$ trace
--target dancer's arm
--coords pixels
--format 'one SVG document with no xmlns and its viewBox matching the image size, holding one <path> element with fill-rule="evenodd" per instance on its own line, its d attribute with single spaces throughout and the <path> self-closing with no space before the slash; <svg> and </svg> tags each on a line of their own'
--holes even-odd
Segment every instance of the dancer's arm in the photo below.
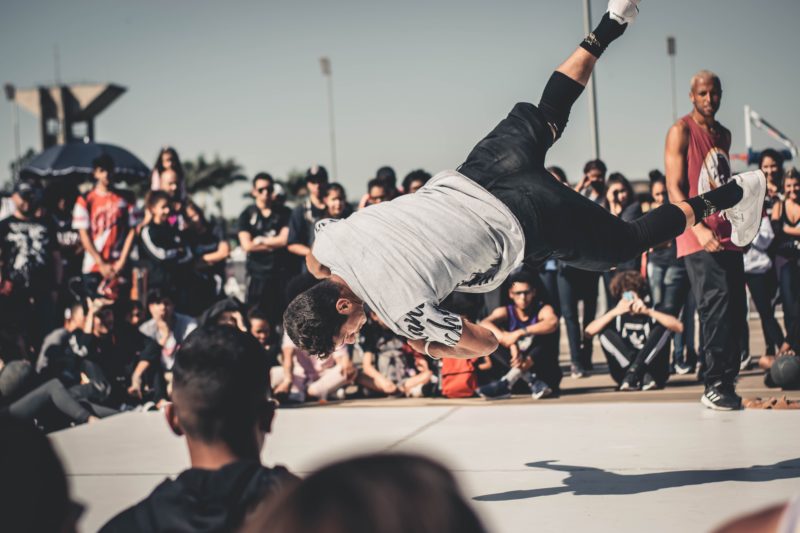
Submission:
<svg viewBox="0 0 800 533">
<path fill-rule="evenodd" d="M 497 338 L 490 330 L 472 323 L 466 319 L 462 319 L 461 337 L 456 345 L 450 346 L 433 341 L 428 347 L 428 353 L 432 356 L 438 358 L 473 358 L 487 356 L 494 352 L 498 346 Z M 409 340 L 409 344 L 420 353 L 425 353 L 425 347 L 426 341 L 422 339 Z"/>
</svg>

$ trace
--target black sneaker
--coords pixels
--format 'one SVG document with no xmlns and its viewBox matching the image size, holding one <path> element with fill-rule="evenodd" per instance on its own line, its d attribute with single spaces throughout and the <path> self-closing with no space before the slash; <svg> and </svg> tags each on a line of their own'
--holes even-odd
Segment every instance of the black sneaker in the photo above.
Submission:
<svg viewBox="0 0 800 533">
<path fill-rule="evenodd" d="M 476 391 L 479 396 L 485 399 L 490 400 L 510 398 L 511 394 L 510 388 L 507 380 L 502 379 L 487 384 L 477 389 Z"/>
<path fill-rule="evenodd" d="M 701 403 L 710 409 L 728 411 L 741 409 L 741 397 L 736 394 L 732 385 L 726 385 L 719 382 L 706 386 L 705 391 L 701 399 Z"/>
<path fill-rule="evenodd" d="M 640 389 L 640 384 L 638 378 L 634 372 L 627 372 L 619 388 L 620 391 L 635 391 Z"/>
</svg>

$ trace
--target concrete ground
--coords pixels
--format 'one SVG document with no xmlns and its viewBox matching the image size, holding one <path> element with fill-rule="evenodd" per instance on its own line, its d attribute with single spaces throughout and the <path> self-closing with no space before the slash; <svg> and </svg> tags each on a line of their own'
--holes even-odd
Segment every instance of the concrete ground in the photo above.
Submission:
<svg viewBox="0 0 800 533">
<path fill-rule="evenodd" d="M 280 410 L 262 457 L 267 464 L 283 464 L 302 476 L 332 460 L 357 454 L 387 451 L 418 452 L 439 459 L 453 470 L 464 491 L 490 531 L 505 533 L 528 531 L 708 531 L 729 517 L 786 499 L 800 492 L 800 411 L 747 411 L 722 413 L 704 409 L 698 401 L 702 390 L 692 375 L 674 378 L 664 391 L 616 393 L 607 374 L 579 380 L 563 379 L 564 393 L 560 399 L 537 401 L 521 396 L 506 401 L 460 400 L 361 400 Z M 81 531 L 93 531 L 119 511 L 146 496 L 164 477 L 174 475 L 189 465 L 184 442 L 170 433 L 160 413 L 129 413 L 50 435 L 67 469 L 74 497 L 88 505 Z M 744 372 L 737 389 L 744 396 L 773 396 L 777 391 L 765 389 L 759 371 Z M 754 354 L 761 335 L 751 326 Z M 800 400 L 800 392 L 788 395 Z"/>
</svg>

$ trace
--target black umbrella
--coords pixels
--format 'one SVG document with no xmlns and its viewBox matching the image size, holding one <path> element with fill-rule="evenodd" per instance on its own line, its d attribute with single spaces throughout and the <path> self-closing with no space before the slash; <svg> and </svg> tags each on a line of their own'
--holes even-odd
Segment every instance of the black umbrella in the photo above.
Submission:
<svg viewBox="0 0 800 533">
<path fill-rule="evenodd" d="M 92 161 L 103 153 L 108 154 L 114 161 L 115 166 L 114 173 L 116 177 L 127 182 L 138 181 L 149 178 L 151 171 L 145 164 L 133 154 L 122 148 L 114 145 L 90 142 L 86 143 L 75 142 L 54 146 L 35 156 L 21 171 L 21 178 L 55 178 L 73 176 L 91 176 L 93 171 Z"/>
</svg>

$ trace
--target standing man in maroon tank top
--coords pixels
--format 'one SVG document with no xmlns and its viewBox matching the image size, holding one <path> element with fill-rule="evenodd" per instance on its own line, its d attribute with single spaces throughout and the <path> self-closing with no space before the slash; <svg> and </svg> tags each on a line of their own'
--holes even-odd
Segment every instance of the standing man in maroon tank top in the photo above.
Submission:
<svg viewBox="0 0 800 533">
<path fill-rule="evenodd" d="M 741 332 L 746 326 L 745 316 L 746 301 L 742 250 L 731 242 L 731 223 L 719 214 L 714 214 L 695 226 L 688 229 L 677 239 L 677 257 L 684 257 L 692 292 L 696 300 L 701 323 L 702 341 L 701 351 L 706 367 L 704 376 L 705 392 L 700 401 L 709 408 L 720 410 L 732 410 L 741 408 L 741 399 L 734 390 L 735 379 L 738 374 L 742 340 Z M 693 107 L 691 112 L 677 121 L 670 129 L 666 140 L 665 159 L 667 185 L 670 201 L 674 203 L 717 188 L 732 179 L 728 154 L 731 142 L 731 132 L 714 119 L 721 102 L 722 89 L 720 79 L 710 71 L 700 71 L 692 78 L 690 96 Z"/>
</svg>

